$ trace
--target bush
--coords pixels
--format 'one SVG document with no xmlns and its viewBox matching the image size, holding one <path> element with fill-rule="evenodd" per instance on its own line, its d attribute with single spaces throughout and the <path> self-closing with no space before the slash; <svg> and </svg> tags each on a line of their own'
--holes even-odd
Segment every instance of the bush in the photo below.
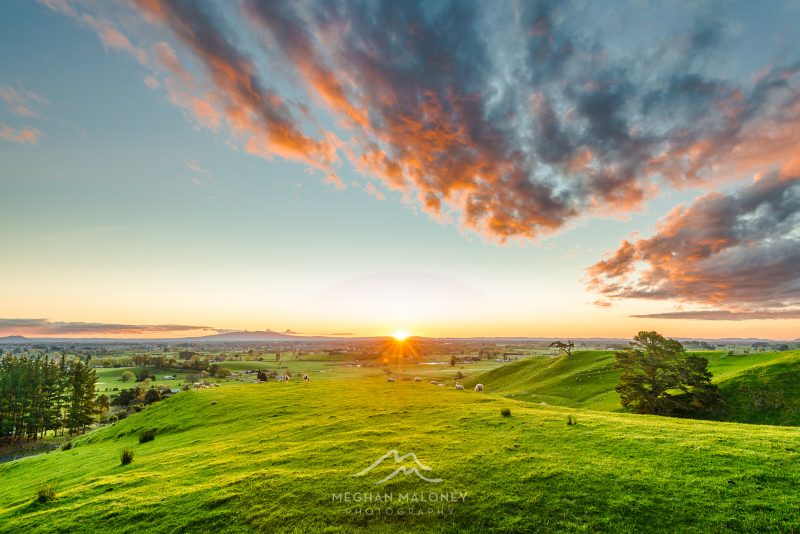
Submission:
<svg viewBox="0 0 800 534">
<path fill-rule="evenodd" d="M 72 447 L 72 443 L 73 442 L 69 441 L 64 444 L 63 444 L 61 448 L 63 451 L 67 451 L 71 449 Z"/>
<path fill-rule="evenodd" d="M 56 485 L 52 483 L 46 483 L 39 487 L 38 491 L 37 489 L 36 500 L 40 503 L 46 503 L 51 501 L 55 499 L 56 495 Z"/>
<path fill-rule="evenodd" d="M 460 371 L 457 371 L 455 375 L 456 379 L 456 380 L 460 380 L 464 378 L 464 374 Z"/>
<path fill-rule="evenodd" d="M 509 408 L 502 408 L 501 411 L 501 415 L 504 417 L 509 417 L 511 414 L 511 412 Z"/>
<path fill-rule="evenodd" d="M 152 441 L 156 438 L 155 437 L 156 429 L 152 429 L 143 431 L 139 435 L 139 443 L 141 444 Z"/>
<path fill-rule="evenodd" d="M 161 400 L 161 396 L 160 392 L 156 389 L 151 389 L 144 395 L 144 402 L 147 404 L 151 404 L 157 402 Z"/>
<path fill-rule="evenodd" d="M 122 449 L 121 458 L 121 465 L 128 465 L 133 462 L 134 454 L 133 449 L 128 448 Z"/>
</svg>

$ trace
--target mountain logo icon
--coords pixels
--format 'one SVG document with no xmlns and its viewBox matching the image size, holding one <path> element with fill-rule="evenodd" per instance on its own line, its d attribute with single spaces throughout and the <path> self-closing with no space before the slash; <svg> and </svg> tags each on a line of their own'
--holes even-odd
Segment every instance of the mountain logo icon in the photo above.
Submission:
<svg viewBox="0 0 800 534">
<path fill-rule="evenodd" d="M 384 483 L 392 479 L 399 474 L 407 475 L 414 474 L 420 479 L 429 483 L 440 483 L 443 479 L 426 477 L 419 471 L 432 471 L 432 468 L 422 464 L 413 452 L 400 456 L 398 451 L 394 449 L 383 455 L 362 471 L 351 475 L 355 477 L 360 477 L 369 473 L 380 465 L 386 460 L 393 457 L 395 464 L 400 464 L 409 459 L 415 464 L 411 467 L 400 466 L 387 476 L 375 483 L 376 484 Z"/>
</svg>

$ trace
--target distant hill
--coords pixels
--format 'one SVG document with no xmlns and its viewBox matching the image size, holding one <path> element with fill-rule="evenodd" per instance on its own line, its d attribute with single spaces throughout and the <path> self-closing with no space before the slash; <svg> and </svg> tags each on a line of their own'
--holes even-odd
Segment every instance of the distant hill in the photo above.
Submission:
<svg viewBox="0 0 800 534">
<path fill-rule="evenodd" d="M 298 341 L 342 339 L 322 336 L 306 336 L 299 334 L 295 334 L 276 332 L 269 330 L 263 331 L 248 331 L 228 332 L 217 334 L 197 337 L 176 339 L 171 341 L 190 342 L 251 342 L 274 341 Z"/>
<path fill-rule="evenodd" d="M 7 343 L 5 344 L 16 343 L 24 343 L 30 341 L 29 339 L 23 336 L 17 335 L 12 335 L 10 336 L 0 337 L 0 344 Z"/>
</svg>

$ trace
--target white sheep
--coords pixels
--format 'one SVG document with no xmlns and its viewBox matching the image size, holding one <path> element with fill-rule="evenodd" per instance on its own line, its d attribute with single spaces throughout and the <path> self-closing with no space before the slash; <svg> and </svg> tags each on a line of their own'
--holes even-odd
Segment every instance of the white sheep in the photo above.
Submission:
<svg viewBox="0 0 800 534">
<path fill-rule="evenodd" d="M 432 385 L 439 385 L 439 383 L 437 381 L 433 380 L 429 382 Z"/>
<path fill-rule="evenodd" d="M 310 381 L 310 378 L 308 374 L 306 373 L 305 375 L 304 373 L 303 380 L 307 382 Z"/>
<path fill-rule="evenodd" d="M 482 392 L 484 388 L 482 384 L 477 384 L 474 389 L 474 391 L 478 392 Z"/>
<path fill-rule="evenodd" d="M 421 382 L 421 378 L 419 377 L 414 377 L 414 382 Z"/>
<path fill-rule="evenodd" d="M 395 378 L 390 376 L 388 377 L 387 378 L 387 382 L 395 382 Z"/>
<path fill-rule="evenodd" d="M 460 384 L 456 384 L 455 389 L 458 390 L 464 390 L 464 386 Z"/>
</svg>

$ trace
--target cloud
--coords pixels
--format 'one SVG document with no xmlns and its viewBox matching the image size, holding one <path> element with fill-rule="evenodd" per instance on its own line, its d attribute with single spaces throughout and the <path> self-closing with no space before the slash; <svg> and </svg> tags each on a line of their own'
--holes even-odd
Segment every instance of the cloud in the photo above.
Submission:
<svg viewBox="0 0 800 534">
<path fill-rule="evenodd" d="M 199 174 L 206 174 L 209 172 L 194 160 L 189 160 L 185 162 L 188 169 L 194 173 Z"/>
<path fill-rule="evenodd" d="M 348 189 L 343 180 L 336 174 L 331 172 L 326 175 L 323 181 L 327 184 L 333 185 L 336 190 L 341 191 Z"/>
<path fill-rule="evenodd" d="M 622 213 L 639 209 L 661 181 L 678 188 L 724 178 L 755 166 L 761 169 L 780 164 L 797 149 L 800 118 L 797 64 L 769 69 L 750 87 L 705 75 L 702 66 L 725 40 L 721 23 L 697 20 L 695 26 L 632 60 L 629 55 L 615 55 L 600 42 L 588 39 L 574 22 L 578 10 L 554 1 L 493 5 L 464 1 L 443 2 L 434 7 L 425 2 L 312 2 L 284 3 L 250 0 L 246 4 L 247 19 L 267 34 L 268 54 L 280 53 L 308 90 L 353 131 L 347 156 L 358 169 L 414 196 L 422 208 L 436 218 L 448 211 L 462 226 L 500 241 L 515 237 L 534 238 L 560 230 L 579 217 Z"/>
<path fill-rule="evenodd" d="M 289 107 L 281 96 L 263 83 L 253 62 L 226 38 L 220 25 L 221 17 L 208 14 L 198 2 L 167 2 L 159 0 L 137 0 L 136 5 L 158 24 L 163 24 L 201 61 L 213 87 L 207 107 L 200 106 L 200 111 L 208 112 L 210 108 L 221 109 L 231 131 L 244 140 L 245 151 L 267 158 L 276 156 L 303 162 L 316 168 L 327 169 L 336 155 L 324 140 L 315 140 L 303 133 Z M 186 70 L 173 65 L 173 72 Z"/>
<path fill-rule="evenodd" d="M 41 133 L 38 129 L 26 127 L 19 129 L 11 128 L 13 127 L 0 123 L 0 138 L 20 144 L 37 145 Z"/>
<path fill-rule="evenodd" d="M 183 109 L 200 126 L 229 133 L 251 154 L 300 162 L 329 176 L 342 174 L 337 167 L 344 164 L 396 191 L 437 220 L 451 220 L 492 240 L 535 239 L 561 231 L 585 217 L 620 217 L 639 209 L 662 189 L 700 186 L 782 168 L 800 149 L 800 62 L 766 65 L 750 80 L 734 69 L 717 68 L 731 61 L 733 36 L 724 20 L 685 14 L 673 33 L 663 28 L 637 46 L 620 46 L 611 30 L 593 27 L 580 3 L 546 1 L 490 3 L 473 0 L 445 0 L 441 2 L 349 0 L 280 2 L 244 0 L 244 9 L 224 9 L 232 4 L 179 0 L 137 0 L 134 5 L 153 28 L 171 33 L 146 50 L 113 31 L 138 27 L 111 20 L 113 14 L 89 15 L 106 46 L 125 50 L 135 57 L 144 49 L 148 68 L 160 69 L 170 101 Z M 71 3 L 47 0 L 43 3 L 72 17 L 86 18 Z M 249 26 L 255 39 L 240 31 Z"/>
<path fill-rule="evenodd" d="M 632 315 L 631 317 L 637 318 L 656 319 L 672 319 L 717 320 L 733 321 L 750 320 L 794 319 L 800 319 L 800 310 L 780 311 L 773 311 L 733 312 L 726 310 L 698 310 L 694 311 L 682 311 L 650 314 Z"/>
<path fill-rule="evenodd" d="M 690 204 L 676 207 L 658 223 L 653 237 L 624 242 L 605 259 L 588 268 L 590 288 L 606 299 L 636 299 L 671 300 L 709 307 L 714 309 L 650 315 L 644 317 L 726 319 L 795 317 L 800 310 L 800 178 L 774 173 L 757 179 L 750 185 L 730 194 L 715 192 L 700 197 Z"/>
<path fill-rule="evenodd" d="M 118 26 L 106 17 L 102 17 L 83 12 L 76 7 L 77 3 L 69 0 L 39 0 L 39 2 L 54 12 L 60 13 L 83 25 L 92 29 L 97 35 L 105 47 L 122 51 L 132 56 L 142 65 L 147 65 L 149 60 L 146 50 L 134 45 Z"/>
<path fill-rule="evenodd" d="M 374 196 L 377 200 L 381 201 L 385 200 L 385 196 L 382 192 L 378 190 L 374 183 L 370 181 L 366 185 L 364 189 L 369 195 Z"/>
<path fill-rule="evenodd" d="M 47 319 L 27 318 L 0 318 L 0 335 L 50 336 L 72 336 L 135 335 L 199 331 L 222 332 L 219 329 L 207 326 L 179 325 L 172 324 L 156 325 L 139 325 L 81 322 L 54 322 Z"/>
<path fill-rule="evenodd" d="M 4 102 L 11 113 L 24 118 L 41 118 L 41 114 L 33 109 L 43 105 L 50 105 L 47 100 L 34 92 L 21 89 L 18 90 L 8 86 L 0 86 L 0 99 Z"/>
</svg>

